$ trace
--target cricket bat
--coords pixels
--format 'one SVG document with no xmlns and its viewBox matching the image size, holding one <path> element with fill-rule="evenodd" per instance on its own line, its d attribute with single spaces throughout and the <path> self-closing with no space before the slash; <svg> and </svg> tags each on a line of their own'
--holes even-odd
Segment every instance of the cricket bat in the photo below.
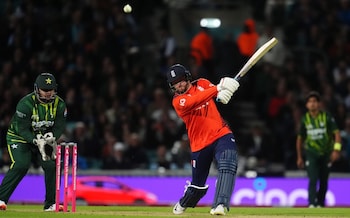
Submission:
<svg viewBox="0 0 350 218">
<path fill-rule="evenodd" d="M 262 57 L 278 43 L 278 40 L 274 37 L 260 47 L 249 59 L 236 75 L 234 78 L 235 80 L 239 81 Z M 216 101 L 220 102 L 220 99 L 217 98 Z"/>
<path fill-rule="evenodd" d="M 278 43 L 278 40 L 274 37 L 260 47 L 249 59 L 237 74 L 234 78 L 235 79 L 238 81 L 257 63 L 266 53 Z"/>
</svg>

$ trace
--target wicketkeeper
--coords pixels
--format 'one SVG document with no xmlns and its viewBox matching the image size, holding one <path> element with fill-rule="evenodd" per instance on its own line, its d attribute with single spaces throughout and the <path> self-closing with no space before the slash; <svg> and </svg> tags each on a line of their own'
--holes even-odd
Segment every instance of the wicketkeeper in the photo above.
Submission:
<svg viewBox="0 0 350 218">
<path fill-rule="evenodd" d="M 55 211 L 55 183 L 56 169 L 55 161 L 56 141 L 64 131 L 66 126 L 66 120 L 67 112 L 65 103 L 57 94 L 57 86 L 55 77 L 49 73 L 41 73 L 36 79 L 34 86 L 34 91 L 21 99 L 16 106 L 16 111 L 13 116 L 9 126 L 6 138 L 11 162 L 10 168 L 3 179 L 0 188 L 0 210 L 6 210 L 8 202 L 12 194 L 20 182 L 26 174 L 32 163 L 32 159 L 37 159 L 44 171 L 46 193 L 45 194 L 44 211 Z"/>
</svg>

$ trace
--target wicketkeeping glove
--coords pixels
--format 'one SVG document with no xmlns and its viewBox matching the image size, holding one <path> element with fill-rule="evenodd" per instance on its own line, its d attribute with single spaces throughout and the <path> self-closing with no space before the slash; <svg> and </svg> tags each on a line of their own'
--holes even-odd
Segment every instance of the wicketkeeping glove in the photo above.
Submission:
<svg viewBox="0 0 350 218">
<path fill-rule="evenodd" d="M 45 143 L 43 142 L 46 142 L 44 136 L 42 134 L 38 134 L 37 133 L 36 138 L 33 139 L 33 145 L 34 143 L 37 147 L 39 144 Z"/>
<path fill-rule="evenodd" d="M 45 139 L 43 135 L 41 134 L 37 134 L 35 139 L 33 139 L 33 143 L 37 146 L 38 146 L 39 151 L 42 157 L 43 161 L 45 161 L 49 160 L 49 158 L 45 151 L 46 140 Z"/>
<path fill-rule="evenodd" d="M 222 90 L 218 92 L 217 97 L 217 98 L 221 103 L 226 104 L 230 101 L 231 98 L 233 93 L 232 94 L 230 90 Z"/>
<path fill-rule="evenodd" d="M 56 138 L 54 137 L 52 132 L 47 132 L 49 133 L 45 133 L 43 136 L 46 142 L 46 144 L 52 147 L 52 150 L 51 159 L 56 159 L 56 149 L 57 145 Z"/>
<path fill-rule="evenodd" d="M 52 132 L 47 132 L 49 133 L 45 133 L 43 136 L 47 144 L 49 144 L 51 146 L 55 144 L 56 144 L 56 138 L 54 137 Z"/>
<path fill-rule="evenodd" d="M 238 81 L 230 77 L 224 77 L 222 78 L 221 78 L 220 82 L 217 86 L 217 90 L 219 91 L 224 90 L 229 90 L 232 94 L 238 89 L 240 85 Z"/>
</svg>

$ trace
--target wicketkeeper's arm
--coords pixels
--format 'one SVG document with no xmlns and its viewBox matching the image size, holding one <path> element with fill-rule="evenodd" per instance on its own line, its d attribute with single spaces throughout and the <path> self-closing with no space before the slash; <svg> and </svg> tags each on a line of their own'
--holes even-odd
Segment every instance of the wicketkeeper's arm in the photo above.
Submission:
<svg viewBox="0 0 350 218">
<path fill-rule="evenodd" d="M 18 122 L 12 125 L 17 125 L 14 127 L 18 129 L 17 134 L 24 138 L 26 142 L 33 143 L 33 141 L 36 137 L 36 133 L 30 130 L 32 130 L 31 121 L 32 123 L 31 117 L 32 113 L 31 109 L 27 106 L 19 103 L 16 108 L 16 111 L 14 115 L 18 121 Z"/>
</svg>

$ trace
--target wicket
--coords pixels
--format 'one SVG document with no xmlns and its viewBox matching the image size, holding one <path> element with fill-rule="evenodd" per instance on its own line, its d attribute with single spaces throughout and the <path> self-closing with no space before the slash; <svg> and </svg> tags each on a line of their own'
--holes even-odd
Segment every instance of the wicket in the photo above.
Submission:
<svg viewBox="0 0 350 218">
<path fill-rule="evenodd" d="M 64 187 L 63 194 L 63 212 L 68 212 L 68 184 L 69 166 L 70 148 L 72 148 L 72 168 L 71 173 L 72 181 L 71 200 L 71 211 L 74 212 L 76 211 L 76 183 L 77 161 L 77 143 L 71 142 L 64 142 L 57 145 L 56 154 L 56 206 L 55 211 L 57 212 L 59 211 L 60 199 L 61 176 L 61 164 L 62 148 L 64 148 L 63 170 L 64 176 L 63 189 Z"/>
</svg>

